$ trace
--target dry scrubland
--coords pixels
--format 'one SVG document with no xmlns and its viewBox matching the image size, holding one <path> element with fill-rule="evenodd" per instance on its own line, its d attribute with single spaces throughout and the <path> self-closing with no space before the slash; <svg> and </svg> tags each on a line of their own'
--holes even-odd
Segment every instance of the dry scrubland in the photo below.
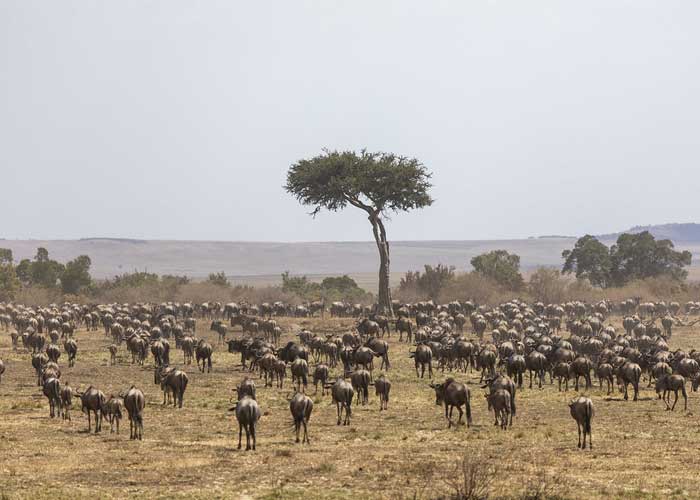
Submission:
<svg viewBox="0 0 700 500">
<path fill-rule="evenodd" d="M 311 446 L 294 445 L 287 399 L 291 392 L 288 380 L 284 389 L 258 387 L 258 399 L 264 414 L 260 422 L 256 453 L 236 450 L 236 420 L 227 411 L 232 388 L 245 374 L 238 365 L 240 356 L 227 353 L 221 346 L 215 352 L 213 374 L 200 374 L 194 365 L 185 369 L 190 377 L 183 410 L 161 406 L 162 394 L 153 383 L 152 357 L 145 368 L 130 365 L 123 346 L 117 366 L 108 366 L 107 340 L 102 333 L 78 333 L 79 352 L 76 367 L 68 369 L 62 354 L 62 380 L 82 389 L 92 383 L 109 395 L 136 383 L 147 395 L 144 442 L 128 441 L 128 419 L 122 421 L 122 435 L 110 434 L 107 424 L 100 435 L 88 434 L 85 416 L 74 410 L 72 424 L 48 418 L 48 404 L 37 387 L 28 352 L 11 350 L 9 334 L 0 335 L 0 355 L 8 367 L 0 385 L 0 493 L 3 498 L 157 497 L 348 498 L 434 498 L 454 492 L 449 482 L 463 456 L 494 468 L 498 479 L 491 486 L 492 496 L 547 495 L 576 498 L 699 497 L 700 395 L 691 392 L 688 411 L 667 412 L 652 390 L 644 388 L 640 402 L 624 402 L 617 392 L 611 399 L 597 389 L 591 391 L 597 414 L 593 422 L 593 451 L 576 449 L 576 425 L 568 414 L 567 403 L 575 392 L 559 393 L 554 386 L 518 392 L 518 415 L 508 432 L 494 427 L 475 373 L 455 375 L 471 385 L 475 426 L 449 429 L 427 380 L 417 380 L 405 343 L 400 345 L 392 334 L 390 354 L 393 365 L 388 374 L 393 384 L 389 411 L 380 413 L 378 400 L 372 393 L 368 407 L 354 406 L 351 427 L 336 426 L 336 415 L 329 396 L 316 396 L 310 427 Z M 318 332 L 347 331 L 352 320 L 282 320 L 287 339 L 302 325 Z M 672 347 L 690 348 L 700 346 L 700 328 L 678 328 L 671 341 Z M 200 323 L 198 333 L 215 344 L 215 336 Z M 182 353 L 172 352 L 172 364 L 181 365 Z M 620 318 L 613 318 L 614 325 L 620 329 Z"/>
</svg>

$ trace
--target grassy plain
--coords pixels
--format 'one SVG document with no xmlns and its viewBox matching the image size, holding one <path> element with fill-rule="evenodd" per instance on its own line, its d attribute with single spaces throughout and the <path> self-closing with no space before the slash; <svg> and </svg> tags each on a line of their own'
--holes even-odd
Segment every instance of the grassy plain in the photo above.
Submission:
<svg viewBox="0 0 700 500">
<path fill-rule="evenodd" d="M 610 398 L 596 387 L 589 393 L 594 402 L 593 452 L 576 449 L 576 426 L 566 407 L 575 392 L 559 393 L 554 385 L 518 392 L 518 415 L 508 432 L 494 427 L 475 373 L 452 374 L 471 385 L 474 426 L 448 429 L 441 408 L 436 407 L 429 381 L 417 379 L 405 343 L 399 344 L 394 333 L 390 339 L 392 367 L 388 375 L 393 384 L 388 412 L 379 412 L 379 401 L 372 393 L 369 406 L 354 406 L 351 427 L 336 426 L 336 415 L 329 396 L 316 395 L 310 426 L 311 445 L 295 445 L 288 405 L 291 389 L 288 380 L 283 390 L 258 386 L 258 399 L 264 414 L 259 424 L 257 452 L 237 451 L 237 423 L 227 410 L 234 385 L 246 375 L 239 366 L 239 357 L 218 346 L 214 356 L 214 373 L 201 375 L 194 365 L 185 368 L 190 378 L 183 409 L 162 406 L 162 394 L 153 383 L 152 357 L 144 368 L 131 365 L 124 349 L 119 354 L 119 364 L 109 367 L 108 340 L 102 333 L 77 332 L 79 351 L 76 367 L 68 368 L 62 355 L 62 380 L 84 390 L 91 383 L 109 395 L 134 384 L 143 389 L 147 398 L 144 441 L 135 443 L 128 439 L 129 420 L 123 419 L 120 435 L 110 433 L 107 424 L 100 435 L 87 434 L 86 417 L 74 408 L 72 424 L 49 418 L 48 404 L 37 387 L 28 352 L 11 350 L 9 334 L 0 334 L 0 356 L 7 366 L 0 385 L 0 498 L 123 498 L 127 496 L 209 498 L 435 498 L 452 494 L 456 468 L 463 458 L 495 468 L 497 478 L 490 487 L 491 497 L 514 497 L 542 494 L 571 498 L 663 498 L 700 496 L 699 456 L 700 444 L 700 396 L 690 392 L 688 412 L 683 411 L 681 401 L 675 412 L 668 412 L 645 383 L 639 402 L 624 402 L 618 392 Z M 351 328 L 352 320 L 280 320 L 288 340 L 302 325 L 319 333 L 344 332 Z M 700 345 L 700 328 L 678 328 L 672 339 L 671 346 L 689 349 Z M 200 322 L 197 333 L 215 344 L 217 339 Z M 172 363 L 182 366 L 182 352 L 172 352 Z M 435 379 L 442 380 L 446 374 L 435 372 Z"/>
</svg>

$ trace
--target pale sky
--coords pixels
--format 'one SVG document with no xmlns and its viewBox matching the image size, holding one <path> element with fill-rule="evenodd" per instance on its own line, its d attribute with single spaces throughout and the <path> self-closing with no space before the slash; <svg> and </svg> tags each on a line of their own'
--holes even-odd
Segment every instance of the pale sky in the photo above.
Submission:
<svg viewBox="0 0 700 500">
<path fill-rule="evenodd" d="M 0 0 L 0 238 L 75 238 L 100 236 L 169 239 L 305 241 L 371 240 L 371 230 L 363 214 L 350 206 L 344 214 L 323 214 L 314 220 L 282 188 L 287 168 L 294 160 L 318 154 L 322 148 L 384 150 L 419 158 L 434 174 L 434 207 L 394 217 L 388 227 L 389 239 L 483 239 L 613 232 L 638 224 L 697 221 L 700 186 L 700 30 L 698 1 L 380 1 L 110 1 Z"/>
</svg>

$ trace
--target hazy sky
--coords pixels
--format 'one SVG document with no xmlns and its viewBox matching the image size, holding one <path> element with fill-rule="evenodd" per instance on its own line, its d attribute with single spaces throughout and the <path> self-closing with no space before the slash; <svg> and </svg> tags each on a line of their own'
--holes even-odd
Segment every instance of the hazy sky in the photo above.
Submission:
<svg viewBox="0 0 700 500">
<path fill-rule="evenodd" d="M 386 150 L 420 158 L 434 173 L 434 207 L 393 217 L 388 229 L 390 239 L 479 239 L 610 232 L 638 224 L 697 221 L 700 189 L 700 30 L 698 1 L 395 1 L 110 1 L 0 0 L 0 238 L 71 238 L 97 236 L 173 239 L 257 240 L 368 240 L 372 231 L 358 209 L 311 218 L 282 188 L 287 167 L 299 158 L 318 154 L 322 148 Z"/>
</svg>

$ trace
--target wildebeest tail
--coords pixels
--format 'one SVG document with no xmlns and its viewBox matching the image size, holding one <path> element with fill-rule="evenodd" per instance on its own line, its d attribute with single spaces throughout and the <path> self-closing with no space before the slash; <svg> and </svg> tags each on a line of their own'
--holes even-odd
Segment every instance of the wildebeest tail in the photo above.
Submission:
<svg viewBox="0 0 700 500">
<path fill-rule="evenodd" d="M 592 403 L 588 402 L 585 406 L 584 422 L 585 432 L 589 434 L 591 433 L 592 408 Z"/>
</svg>

